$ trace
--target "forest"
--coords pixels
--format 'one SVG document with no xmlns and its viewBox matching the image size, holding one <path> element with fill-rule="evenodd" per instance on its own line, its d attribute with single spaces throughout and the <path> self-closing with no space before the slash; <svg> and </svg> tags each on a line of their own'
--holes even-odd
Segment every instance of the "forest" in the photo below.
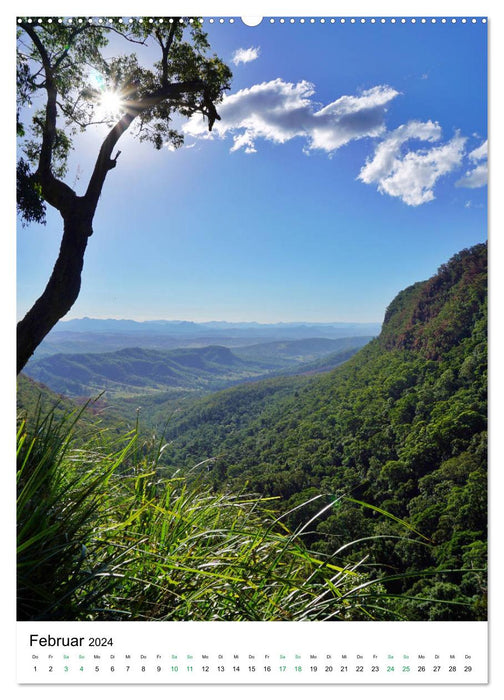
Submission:
<svg viewBox="0 0 504 700">
<path fill-rule="evenodd" d="M 247 486 L 260 494 L 280 496 L 287 510 L 317 494 L 336 504 L 312 525 L 309 545 L 328 554 L 345 546 L 344 553 L 375 576 L 388 579 L 386 584 L 401 614 L 424 619 L 485 619 L 486 585 L 481 571 L 486 562 L 487 290 L 486 245 L 480 245 L 457 254 L 428 281 L 415 284 L 399 294 L 387 308 L 382 334 L 335 371 L 286 391 L 282 381 L 237 388 L 202 400 L 185 414 L 176 414 L 167 429 L 171 464 L 190 464 L 211 456 L 215 484 L 226 482 Z M 296 510 L 288 521 L 296 527 L 304 515 Z M 411 526 L 406 540 L 404 521 Z M 394 517 L 383 518 L 382 510 Z"/>
<path fill-rule="evenodd" d="M 486 620 L 487 465 L 487 246 L 480 244 L 455 254 L 430 280 L 415 283 L 397 295 L 386 310 L 382 332 L 334 370 L 322 365 L 320 372 L 245 381 L 223 391 L 194 395 L 176 403 L 170 393 L 83 403 L 80 407 L 21 375 L 19 382 L 18 508 L 20 619 L 331 619 Z"/>
</svg>

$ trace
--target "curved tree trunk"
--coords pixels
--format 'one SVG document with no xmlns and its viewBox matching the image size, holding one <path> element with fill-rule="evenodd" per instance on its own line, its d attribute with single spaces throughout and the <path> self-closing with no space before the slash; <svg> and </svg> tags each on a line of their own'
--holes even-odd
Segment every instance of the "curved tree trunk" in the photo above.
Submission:
<svg viewBox="0 0 504 700">
<path fill-rule="evenodd" d="M 120 150 L 113 159 L 112 152 L 121 136 L 129 127 L 136 117 L 146 110 L 150 110 L 165 101 L 178 101 L 185 95 L 201 95 L 203 102 L 194 104 L 194 112 L 199 111 L 207 117 L 210 131 L 218 115 L 205 82 L 199 78 L 172 83 L 168 82 L 167 61 L 170 48 L 176 32 L 171 30 L 165 45 L 161 40 L 163 76 L 159 87 L 141 96 L 124 102 L 125 112 L 108 133 L 100 148 L 85 195 L 80 197 L 67 185 L 54 176 L 52 169 L 57 132 L 56 125 L 58 101 L 57 84 L 57 72 L 69 46 L 54 61 L 33 25 L 27 22 L 21 22 L 21 27 L 26 31 L 40 54 L 45 76 L 44 86 L 47 92 L 46 116 L 43 128 L 38 167 L 35 174 L 42 189 L 43 199 L 60 212 L 64 222 L 64 231 L 58 258 L 48 283 L 42 295 L 17 325 L 17 374 L 23 369 L 37 347 L 58 321 L 67 314 L 79 295 L 84 255 L 88 239 L 92 232 L 92 221 L 108 172 L 116 166 Z M 82 32 L 81 27 L 72 34 L 72 39 Z"/>
<path fill-rule="evenodd" d="M 58 257 L 47 285 L 43 293 L 21 321 L 17 325 L 17 374 L 22 370 L 37 347 L 54 326 L 70 309 L 79 295 L 84 256 L 88 239 L 92 232 L 92 213 L 76 205 L 72 212 L 64 216 L 64 231 Z"/>
</svg>

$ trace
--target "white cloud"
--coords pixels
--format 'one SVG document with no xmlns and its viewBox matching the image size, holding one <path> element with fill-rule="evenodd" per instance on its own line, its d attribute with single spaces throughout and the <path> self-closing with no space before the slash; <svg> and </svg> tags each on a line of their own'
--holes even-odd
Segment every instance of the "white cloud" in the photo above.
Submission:
<svg viewBox="0 0 504 700">
<path fill-rule="evenodd" d="M 486 162 L 482 164 L 480 164 L 470 171 L 467 171 L 463 178 L 462 178 L 456 182 L 456 187 L 477 188 L 485 186 L 488 180 L 488 166 Z"/>
<path fill-rule="evenodd" d="M 376 183 L 380 192 L 399 198 L 410 206 L 418 206 L 434 199 L 434 187 L 438 179 L 461 165 L 466 139 L 458 134 L 445 144 L 428 149 L 406 150 L 403 145 L 410 140 L 419 140 L 430 143 L 438 141 L 441 136 L 441 128 L 439 124 L 431 121 L 425 122 L 412 121 L 390 132 L 377 147 L 373 158 L 369 159 L 359 174 L 358 179 L 368 184 Z"/>
<path fill-rule="evenodd" d="M 470 159 L 476 162 L 480 160 L 486 160 L 488 156 L 488 139 L 478 147 L 469 153 L 468 156 Z"/>
<path fill-rule="evenodd" d="M 293 83 L 277 78 L 225 96 L 217 108 L 221 117 L 210 133 L 202 116 L 194 115 L 183 126 L 184 133 L 197 139 L 228 138 L 232 140 L 230 152 L 243 151 L 249 155 L 257 152 L 260 139 L 281 145 L 295 138 L 302 139 L 301 150 L 307 155 L 318 149 L 330 155 L 352 140 L 383 137 L 360 171 L 358 179 L 367 184 L 375 184 L 380 192 L 400 199 L 410 206 L 417 206 L 435 199 L 434 190 L 439 178 L 461 167 L 465 151 L 466 138 L 458 133 L 446 143 L 441 143 L 442 131 L 438 122 L 413 120 L 387 133 L 385 125 L 385 117 L 390 104 L 400 93 L 389 85 L 378 85 L 354 95 L 344 95 L 325 105 L 315 102 L 315 85 L 305 80 Z M 486 142 L 467 155 L 474 168 L 462 179 L 465 187 L 481 186 L 477 183 L 486 176 Z M 422 147 L 410 145 L 411 141 L 422 141 Z"/>
<path fill-rule="evenodd" d="M 397 165 L 401 157 L 401 150 L 404 143 L 411 139 L 433 142 L 438 140 L 441 135 L 441 128 L 438 123 L 412 121 L 397 128 L 386 136 L 376 148 L 374 157 L 366 162 L 359 175 L 359 179 L 368 184 L 386 179 Z"/>
<path fill-rule="evenodd" d="M 378 136 L 385 131 L 384 118 L 389 102 L 400 93 L 388 86 L 377 86 L 363 92 L 358 96 L 343 96 L 325 107 L 314 113 L 311 127 L 310 142 L 311 148 L 317 148 L 330 152 L 335 150 L 353 139 Z"/>
<path fill-rule="evenodd" d="M 488 178 L 488 165 L 487 161 L 488 155 L 488 141 L 486 141 L 468 154 L 468 158 L 472 161 L 473 165 L 472 169 L 467 170 L 464 176 L 456 182 L 456 186 L 470 188 L 478 188 L 487 184 Z"/>
<path fill-rule="evenodd" d="M 248 63 L 257 59 L 260 53 L 260 47 L 251 47 L 246 49 L 242 48 L 235 51 L 231 60 L 236 65 L 243 63 Z"/>
<path fill-rule="evenodd" d="M 183 127 L 186 134 L 201 138 L 212 138 L 213 133 L 223 139 L 230 134 L 233 138 L 232 152 L 243 148 L 248 153 L 256 152 L 256 142 L 259 138 L 280 144 L 299 136 L 306 140 L 305 150 L 318 149 L 331 153 L 352 140 L 367 137 L 376 137 L 385 131 L 384 120 L 388 105 L 399 93 L 387 85 L 376 86 L 355 96 L 346 95 L 321 108 L 312 98 L 315 91 L 314 86 L 308 82 L 288 83 L 279 78 L 271 81 L 262 83 L 226 96 L 218 108 L 222 120 L 215 124 L 212 134 L 209 134 L 206 123 L 201 116 L 193 116 Z"/>
</svg>

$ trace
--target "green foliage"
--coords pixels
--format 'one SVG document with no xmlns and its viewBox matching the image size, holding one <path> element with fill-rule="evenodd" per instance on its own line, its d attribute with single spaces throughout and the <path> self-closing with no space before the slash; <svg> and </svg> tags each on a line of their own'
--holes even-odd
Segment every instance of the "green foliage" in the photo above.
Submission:
<svg viewBox="0 0 504 700">
<path fill-rule="evenodd" d="M 92 541 L 96 522 L 99 522 L 110 478 L 125 453 L 110 454 L 96 467 L 96 456 L 91 448 L 83 458 L 78 469 L 68 469 L 68 462 L 75 458 L 70 449 L 70 435 L 83 410 L 68 414 L 58 421 L 53 410 L 44 416 L 39 409 L 29 430 L 24 419 L 19 426 L 17 457 L 18 468 L 17 477 L 18 496 L 17 505 L 18 619 L 86 619 L 88 609 L 109 590 L 112 581 L 103 572 L 116 568 L 125 555 L 121 551 L 113 552 L 101 551 L 95 558 L 94 568 L 90 569 L 88 563 L 96 548 Z"/>
<path fill-rule="evenodd" d="M 45 384 L 55 391 L 74 397 L 91 396 L 102 391 L 107 399 L 168 391 L 167 402 L 172 400 L 174 393 L 201 391 L 209 392 L 246 380 L 287 374 L 291 375 L 320 372 L 341 364 L 354 354 L 365 339 L 355 338 L 328 341 L 330 347 L 336 346 L 347 348 L 313 362 L 296 363 L 291 354 L 285 356 L 269 347 L 277 344 L 266 344 L 232 351 L 228 348 L 219 346 L 209 346 L 198 348 L 180 348 L 173 350 L 160 350 L 135 347 L 104 353 L 59 353 L 33 360 L 28 364 L 26 371 L 32 378 Z M 306 352 L 314 344 L 307 341 L 296 341 L 292 344 Z M 160 397 L 156 396 L 156 403 L 160 402 Z M 297 350 L 286 350 L 289 354 Z"/>
<path fill-rule="evenodd" d="M 402 348 L 419 350 L 423 356 L 432 359 L 439 359 L 456 344 L 469 335 L 477 316 L 481 314 L 481 309 L 486 300 L 487 292 L 487 244 L 480 244 L 456 254 L 445 264 L 440 267 L 437 274 L 428 281 L 416 284 L 401 292 L 389 306 L 386 312 L 384 326 L 380 338 L 382 345 L 387 348 Z"/>
<path fill-rule="evenodd" d="M 101 615 L 113 620 L 130 600 L 137 601 L 133 615 L 209 619 L 326 619 L 336 610 L 336 619 L 486 620 L 487 471 L 486 466 L 487 356 L 485 279 L 484 255 L 481 246 L 454 257 L 454 270 L 444 265 L 439 278 L 417 285 L 390 305 L 382 335 L 333 372 L 319 377 L 284 377 L 240 386 L 193 401 L 151 400 L 150 419 L 166 426 L 166 444 L 154 459 L 133 447 L 107 482 L 108 494 L 108 526 L 94 523 L 94 535 L 84 537 L 86 552 L 106 541 L 109 556 L 135 542 L 134 575 L 122 578 L 118 589 L 103 595 Z M 260 566 L 240 536 L 252 543 L 264 537 L 266 555 Z M 421 310 L 424 320 L 414 326 L 415 347 L 405 347 L 403 331 Z M 331 584 L 327 576 L 329 564 L 358 574 L 362 589 L 339 571 Z M 182 537 L 166 546 L 166 519 L 178 514 L 170 529 Z M 205 557 L 214 564 L 220 589 L 204 565 Z M 426 305 L 427 290 L 438 290 L 445 303 L 429 292 L 433 308 Z M 200 464 L 201 483 L 190 476 L 195 464 Z M 439 325 L 436 320 L 451 315 L 452 325 Z M 305 588 L 307 581 L 317 582 L 317 593 Z M 65 467 L 68 475 L 79 460 L 72 459 Z M 263 504 L 243 493 L 262 494 Z M 325 561 L 315 575 L 309 567 Z M 279 566 L 272 551 L 283 552 Z M 230 552 L 232 560 L 213 557 Z M 396 324 L 396 336 L 386 324 Z M 345 605 L 332 607 L 336 598 Z M 367 584 L 379 580 L 376 590 Z M 174 560 L 163 553 L 174 551 Z M 240 513 L 238 520 L 225 518 Z"/>
<path fill-rule="evenodd" d="M 263 363 L 243 360 L 226 347 L 208 346 L 201 348 L 185 348 L 165 351 L 152 349 L 128 348 L 108 353 L 58 354 L 31 361 L 27 368 L 28 375 L 44 383 L 53 389 L 71 396 L 89 396 L 104 390 L 107 396 L 141 394 L 173 388 L 189 390 L 206 389 L 216 389 L 247 378 L 264 375 L 267 371 Z"/>
<path fill-rule="evenodd" d="M 45 216 L 46 210 L 40 187 L 34 175 L 30 171 L 29 164 L 21 157 L 17 164 L 16 179 L 17 212 L 21 215 L 23 224 L 30 221 L 42 224 L 45 224 Z"/>
<path fill-rule="evenodd" d="M 398 595 L 396 611 L 409 619 L 485 619 L 485 576 L 467 571 L 469 551 L 478 551 L 477 562 L 481 569 L 486 532 L 486 425 L 487 421 L 486 246 L 477 246 L 454 257 L 433 279 L 409 288 L 390 304 L 382 334 L 332 373 L 292 385 L 272 382 L 232 389 L 202 400 L 174 415 L 167 429 L 172 442 L 166 452 L 165 463 L 190 464 L 210 457 L 216 486 L 226 480 L 238 488 L 245 483 L 260 494 L 280 496 L 288 507 L 314 490 L 330 495 L 347 496 L 374 506 L 375 512 L 347 500 L 318 520 L 307 540 L 329 554 L 348 542 L 355 542 L 348 555 L 372 575 L 395 574 L 384 584 L 389 592 Z M 403 595 L 424 597 L 423 605 L 403 604 Z M 399 519 L 428 538 L 427 542 L 411 532 L 406 535 Z M 415 581 L 416 572 L 427 569 L 433 572 L 428 581 Z M 289 527 L 298 527 L 297 511 L 288 518 Z M 380 517 L 381 509 L 399 520 Z M 437 601 L 429 611 L 429 599 Z"/>
<path fill-rule="evenodd" d="M 387 619 L 386 596 L 380 584 L 359 573 L 358 567 L 321 555 L 306 547 L 300 536 L 318 518 L 317 495 L 307 502 L 309 519 L 297 533 L 289 531 L 282 520 L 270 510 L 271 500 L 229 492 L 211 493 L 202 474 L 162 476 L 159 461 L 165 446 L 162 441 L 141 442 L 136 430 L 116 440 L 95 427 L 87 441 L 75 435 L 84 409 L 57 418 L 53 410 L 45 415 L 40 411 L 18 426 L 18 619 L 25 620 L 292 620 Z M 303 511 L 304 504 L 297 504 L 296 511 Z"/>
<path fill-rule="evenodd" d="M 198 111 L 208 118 L 210 128 L 218 117 L 215 107 L 222 99 L 224 90 L 229 88 L 231 71 L 216 55 L 207 55 L 210 47 L 200 21 L 195 18 L 176 18 L 151 24 L 147 18 L 127 22 L 117 17 L 97 22 L 85 17 L 76 17 L 63 22 L 55 16 L 40 23 L 21 17 L 18 26 L 17 81 L 17 129 L 22 155 L 18 169 L 18 209 L 25 222 L 44 222 L 42 202 L 33 187 L 37 185 L 36 174 L 30 175 L 31 169 L 38 170 L 42 139 L 51 135 L 50 167 L 53 174 L 60 178 L 64 177 L 74 134 L 100 122 L 112 127 L 124 113 L 134 118 L 136 136 L 151 143 L 158 149 L 168 142 L 178 148 L 183 142 L 183 134 L 172 125 L 175 114 L 189 117 Z M 122 37 L 125 48 L 140 50 L 148 46 L 156 46 L 160 60 L 150 67 L 134 53 L 112 56 L 104 52 L 111 36 Z M 113 91 L 121 101 L 120 111 L 104 113 L 101 103 L 102 96 Z M 38 108 L 42 99 L 56 107 L 56 94 L 58 115 L 63 125 L 56 127 L 45 106 Z M 170 87 L 190 83 L 191 89 L 179 91 Z"/>
<path fill-rule="evenodd" d="M 21 28 L 18 33 L 17 80 L 18 135 L 22 136 L 21 147 L 30 166 L 37 167 L 40 153 L 40 141 L 45 124 L 45 115 L 43 110 L 36 109 L 32 114 L 26 109 L 39 104 L 40 97 L 50 86 L 46 68 L 50 66 L 54 79 L 54 88 L 58 90 L 61 113 L 66 117 L 67 134 L 61 129 L 57 135 L 53 157 L 53 170 L 60 175 L 64 174 L 71 145 L 71 135 L 75 130 L 78 123 L 91 122 L 93 118 L 90 108 L 86 106 L 80 93 L 85 87 L 89 75 L 90 67 L 102 65 L 100 51 L 107 43 L 105 27 L 88 25 L 86 18 L 75 19 L 74 24 L 60 23 L 56 17 L 37 25 L 25 18 L 36 38 L 31 40 Z M 31 208 L 23 208 L 24 198 L 18 198 L 18 207 L 27 222 L 33 221 Z"/>
</svg>

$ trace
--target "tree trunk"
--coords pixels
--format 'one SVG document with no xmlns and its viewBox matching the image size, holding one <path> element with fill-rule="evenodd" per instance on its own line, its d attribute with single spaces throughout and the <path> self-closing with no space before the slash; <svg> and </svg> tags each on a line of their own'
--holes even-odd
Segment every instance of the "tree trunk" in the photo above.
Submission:
<svg viewBox="0 0 504 700">
<path fill-rule="evenodd" d="M 22 370 L 39 344 L 54 326 L 70 309 L 76 300 L 80 290 L 84 255 L 88 239 L 92 232 L 92 212 L 82 206 L 76 205 L 69 214 L 64 217 L 64 231 L 58 257 L 47 285 L 43 293 L 21 321 L 17 325 L 17 374 Z"/>
</svg>

